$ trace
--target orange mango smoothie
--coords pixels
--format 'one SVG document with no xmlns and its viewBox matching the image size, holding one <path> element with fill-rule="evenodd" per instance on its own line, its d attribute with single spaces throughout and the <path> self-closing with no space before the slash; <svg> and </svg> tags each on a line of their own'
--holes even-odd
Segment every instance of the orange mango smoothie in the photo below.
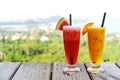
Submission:
<svg viewBox="0 0 120 80">
<path fill-rule="evenodd" d="M 89 27 L 88 30 L 88 43 L 89 49 L 90 59 L 93 67 L 94 66 L 99 66 L 101 62 L 102 58 L 104 44 L 105 32 L 105 28 L 99 27 Z"/>
</svg>

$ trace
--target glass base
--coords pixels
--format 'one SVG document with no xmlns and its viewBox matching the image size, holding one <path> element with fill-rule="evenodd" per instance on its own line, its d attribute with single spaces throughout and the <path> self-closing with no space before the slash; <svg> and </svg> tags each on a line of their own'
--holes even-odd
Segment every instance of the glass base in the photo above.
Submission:
<svg viewBox="0 0 120 80">
<path fill-rule="evenodd" d="M 76 67 L 76 65 L 68 65 L 68 67 L 64 69 L 64 72 L 68 72 L 66 73 L 72 72 L 76 72 L 80 71 L 80 68 Z"/>
<path fill-rule="evenodd" d="M 65 67 L 64 72 L 76 72 L 80 71 L 80 68 L 76 67 L 74 68 L 66 68 Z"/>
<path fill-rule="evenodd" d="M 93 73 L 100 73 L 104 72 L 104 69 L 99 66 L 95 67 L 97 66 L 91 66 L 93 67 L 89 67 L 87 70 L 88 72 Z"/>
</svg>

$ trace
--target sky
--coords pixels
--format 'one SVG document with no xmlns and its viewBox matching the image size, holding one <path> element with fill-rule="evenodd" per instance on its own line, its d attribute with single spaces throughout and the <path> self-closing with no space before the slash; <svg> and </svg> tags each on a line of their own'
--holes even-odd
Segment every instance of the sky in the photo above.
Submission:
<svg viewBox="0 0 120 80">
<path fill-rule="evenodd" d="M 102 19 L 104 11 L 105 12 L 107 13 L 106 18 L 106 25 L 109 22 L 115 21 L 115 22 L 111 24 L 111 25 L 118 24 L 118 23 L 120 20 L 120 9 L 119 0 L 0 0 L 0 21 L 18 20 L 19 19 L 21 20 L 33 18 L 46 18 L 51 16 L 58 15 L 66 17 L 71 13 L 73 18 L 89 19 L 94 21 L 95 20 L 99 20 L 97 21 L 98 23 L 100 19 L 101 21 Z M 110 22 L 109 24 L 110 26 Z"/>
<path fill-rule="evenodd" d="M 120 5 L 119 4 L 119 0 L 0 0 L 0 18 L 3 19 L 22 19 L 29 18 L 48 17 L 54 15 L 59 15 L 66 16 L 71 13 L 72 14 L 73 14 L 76 19 L 76 17 L 81 18 L 97 18 L 102 16 L 104 12 L 107 12 L 109 17 L 107 18 L 120 18 L 120 13 L 119 9 Z"/>
</svg>

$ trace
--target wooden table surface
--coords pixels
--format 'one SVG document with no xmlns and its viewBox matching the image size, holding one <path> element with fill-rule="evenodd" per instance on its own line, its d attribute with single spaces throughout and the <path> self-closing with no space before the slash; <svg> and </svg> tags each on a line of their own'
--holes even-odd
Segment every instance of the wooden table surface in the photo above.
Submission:
<svg viewBox="0 0 120 80">
<path fill-rule="evenodd" d="M 120 62 L 113 63 L 111 62 L 103 62 L 101 66 L 105 69 L 105 72 L 104 73 L 96 74 L 92 74 L 86 71 L 88 70 L 86 70 L 90 65 L 91 64 L 87 63 L 78 62 L 77 66 L 81 69 L 81 71 L 76 73 L 67 74 L 63 72 L 63 70 L 66 66 L 66 63 L 64 62 L 57 62 L 53 63 L 47 62 L 26 62 L 22 63 L 18 62 L 0 62 L 0 80 L 120 80 Z"/>
</svg>

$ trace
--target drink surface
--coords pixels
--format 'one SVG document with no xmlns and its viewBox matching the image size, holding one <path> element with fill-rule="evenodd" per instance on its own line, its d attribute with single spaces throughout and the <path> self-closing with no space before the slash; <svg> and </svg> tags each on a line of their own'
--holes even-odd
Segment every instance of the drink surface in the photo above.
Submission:
<svg viewBox="0 0 120 80">
<path fill-rule="evenodd" d="M 67 64 L 72 65 L 76 64 L 77 63 L 78 55 L 80 40 L 80 28 L 78 27 L 65 26 L 63 29 L 63 33 L 64 43 L 65 54 L 66 56 Z"/>
<path fill-rule="evenodd" d="M 88 39 L 89 51 L 91 62 L 93 66 L 96 65 L 94 66 L 100 65 L 102 58 L 103 49 L 104 45 L 105 32 L 105 28 L 95 27 L 91 27 L 89 28 L 88 29 Z"/>
</svg>

